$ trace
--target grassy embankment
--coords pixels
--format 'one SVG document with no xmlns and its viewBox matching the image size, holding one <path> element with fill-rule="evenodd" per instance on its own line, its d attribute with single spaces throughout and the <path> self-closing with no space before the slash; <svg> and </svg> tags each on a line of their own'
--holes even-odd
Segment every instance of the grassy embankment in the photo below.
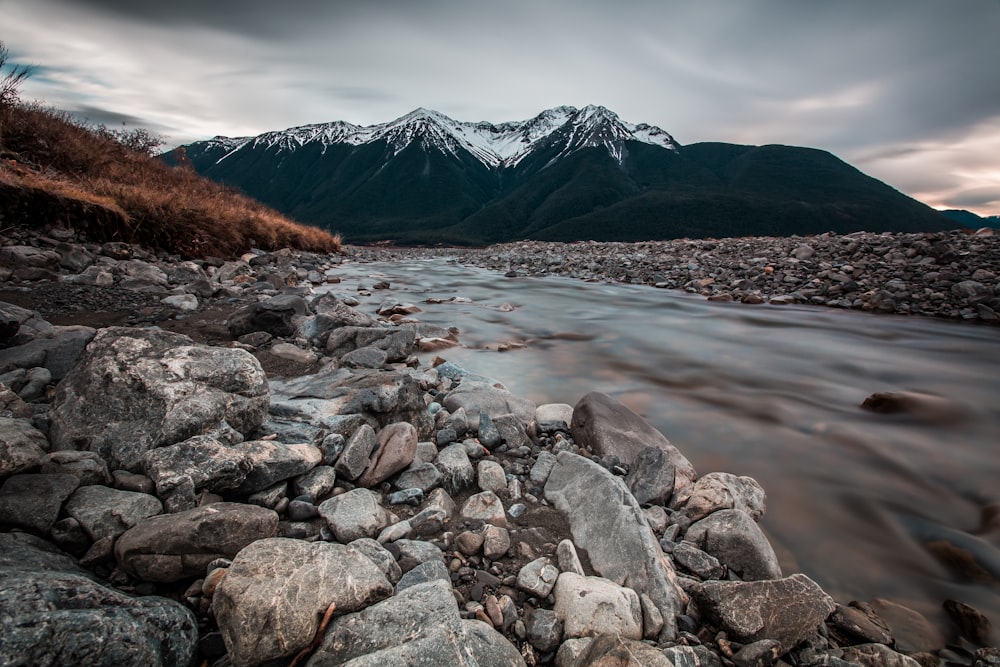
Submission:
<svg viewBox="0 0 1000 667">
<path fill-rule="evenodd" d="M 144 131 L 119 132 L 83 125 L 65 114 L 33 104 L 25 104 L 9 93 L 0 105 L 0 230 L 18 226 L 43 229 L 60 226 L 76 229 L 92 242 L 123 241 L 192 258 L 209 256 L 232 257 L 255 247 L 267 250 L 289 247 L 316 252 L 334 252 L 340 250 L 340 237 L 314 227 L 299 224 L 252 199 L 199 176 L 184 167 L 171 167 L 151 155 L 160 140 Z"/>
</svg>

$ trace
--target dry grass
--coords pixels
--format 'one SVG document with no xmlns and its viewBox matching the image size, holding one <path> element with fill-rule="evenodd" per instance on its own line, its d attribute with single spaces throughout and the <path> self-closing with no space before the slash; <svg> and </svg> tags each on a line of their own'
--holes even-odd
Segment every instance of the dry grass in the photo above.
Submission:
<svg viewBox="0 0 1000 667">
<path fill-rule="evenodd" d="M 57 224 L 82 230 L 91 241 L 125 241 L 188 257 L 220 256 L 229 257 L 248 251 L 251 247 L 272 250 L 288 247 L 323 253 L 340 251 L 341 238 L 314 227 L 298 224 L 255 200 L 200 177 L 188 169 L 171 167 L 104 129 L 83 126 L 63 114 L 34 105 L 15 104 L 0 107 L 0 207 L 4 226 L 19 224 L 37 228 Z"/>
</svg>

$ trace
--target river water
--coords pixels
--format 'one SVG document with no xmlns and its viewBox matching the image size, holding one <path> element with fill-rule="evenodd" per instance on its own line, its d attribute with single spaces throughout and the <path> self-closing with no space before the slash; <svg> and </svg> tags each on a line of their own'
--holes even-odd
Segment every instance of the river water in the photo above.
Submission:
<svg viewBox="0 0 1000 667">
<path fill-rule="evenodd" d="M 699 474 L 720 470 L 756 478 L 767 491 L 767 513 L 762 522 L 787 574 L 804 572 L 842 603 L 884 597 L 911 607 L 944 625 L 941 602 L 949 597 L 972 605 L 1000 624 L 1000 327 L 807 307 L 708 302 L 702 297 L 644 286 L 591 283 L 565 278 L 509 278 L 442 259 L 343 265 L 337 292 L 357 296 L 357 287 L 384 277 L 393 288 L 361 298 L 360 308 L 370 313 L 387 297 L 421 306 L 416 320 L 460 329 L 463 347 L 436 353 L 472 371 L 501 380 L 511 391 L 540 403 L 574 403 L 591 390 L 613 395 L 652 423 L 691 460 Z M 942 406 L 915 414 L 875 414 L 859 407 L 870 393 L 906 390 L 943 397 Z M 426 304 L 425 299 L 470 298 L 470 303 Z"/>
</svg>

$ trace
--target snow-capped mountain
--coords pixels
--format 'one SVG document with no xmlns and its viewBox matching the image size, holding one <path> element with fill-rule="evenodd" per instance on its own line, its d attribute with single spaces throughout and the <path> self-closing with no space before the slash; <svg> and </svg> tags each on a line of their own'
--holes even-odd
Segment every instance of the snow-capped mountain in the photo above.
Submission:
<svg viewBox="0 0 1000 667">
<path fill-rule="evenodd" d="M 463 149 L 490 168 L 513 167 L 542 143 L 558 132 L 567 136 L 559 158 L 581 148 L 603 146 L 620 162 L 623 158 L 624 142 L 637 141 L 673 150 L 678 147 L 673 138 L 660 128 L 646 124 L 634 125 L 621 120 L 615 113 L 601 106 L 589 105 L 581 109 L 563 106 L 543 111 L 532 119 L 498 124 L 456 121 L 436 111 L 419 108 L 391 122 L 363 127 L 342 121 L 302 126 L 243 138 L 216 137 L 208 142 L 226 150 L 219 162 L 245 147 L 295 150 L 308 144 L 326 145 L 337 144 L 359 145 L 385 141 L 395 156 L 416 140 L 453 156 Z"/>
<path fill-rule="evenodd" d="M 187 164 L 203 175 L 234 187 L 300 221 L 342 233 L 350 243 L 392 239 L 400 242 L 480 244 L 526 238 L 567 241 L 588 239 L 624 241 L 709 236 L 810 234 L 831 231 L 926 231 L 951 228 L 944 216 L 862 173 L 828 153 L 806 148 L 705 143 L 680 146 L 665 130 L 646 124 L 632 125 L 604 107 L 559 106 L 527 120 L 499 123 L 458 121 L 423 107 L 387 123 L 364 127 L 341 121 L 309 125 L 242 138 L 218 137 L 179 148 L 164 156 L 165 161 Z"/>
</svg>

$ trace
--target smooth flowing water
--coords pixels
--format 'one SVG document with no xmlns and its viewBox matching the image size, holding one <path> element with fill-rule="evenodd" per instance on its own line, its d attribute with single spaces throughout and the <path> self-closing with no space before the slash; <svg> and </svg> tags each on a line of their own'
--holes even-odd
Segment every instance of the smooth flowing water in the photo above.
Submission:
<svg viewBox="0 0 1000 667">
<path fill-rule="evenodd" d="M 387 278 L 393 289 L 362 297 L 361 309 L 371 312 L 386 297 L 420 305 L 419 321 L 460 328 L 463 346 L 437 354 L 474 372 L 501 380 L 511 391 L 542 403 L 570 403 L 594 389 L 613 395 L 651 422 L 688 456 L 700 474 L 720 470 L 755 477 L 768 493 L 768 510 L 763 522 L 787 574 L 804 571 L 841 602 L 885 597 L 907 605 L 942 623 L 941 602 L 951 597 L 977 607 L 1000 625 L 1000 328 L 808 307 L 713 303 L 696 296 L 642 286 L 588 283 L 556 277 L 512 279 L 440 259 L 376 264 L 344 264 L 339 292 L 351 294 L 372 275 Z M 859 408 L 870 393 L 903 390 L 945 397 L 942 407 L 915 414 L 879 415 Z M 425 299 L 471 298 L 471 303 L 426 304 Z M 522 342 L 524 347 L 500 353 L 497 346 Z"/>
</svg>

